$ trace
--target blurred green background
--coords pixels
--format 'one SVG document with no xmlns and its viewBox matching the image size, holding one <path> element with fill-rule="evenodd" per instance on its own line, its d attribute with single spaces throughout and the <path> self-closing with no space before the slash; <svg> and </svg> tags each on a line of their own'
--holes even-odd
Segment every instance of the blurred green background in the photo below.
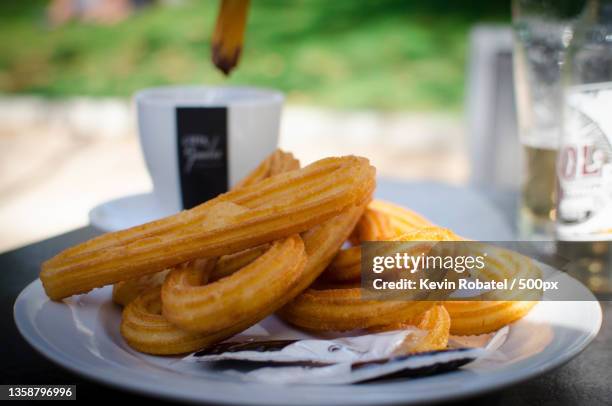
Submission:
<svg viewBox="0 0 612 406">
<path fill-rule="evenodd" d="M 129 96 L 139 88 L 175 83 L 212 84 L 246 84 L 279 88 L 287 93 L 289 102 L 339 108 L 371 108 L 387 110 L 455 110 L 462 106 L 469 28 L 478 22 L 510 22 L 510 6 L 508 1 L 459 0 L 455 1 L 365 0 L 252 0 L 243 55 L 239 67 L 227 79 L 210 63 L 210 39 L 218 7 L 218 1 L 201 0 L 161 2 L 139 9 L 127 19 L 112 25 L 99 25 L 75 21 L 56 27 L 51 27 L 46 14 L 47 0 L 0 1 L 0 93 L 35 94 L 53 97 L 84 95 L 93 96 Z"/>
</svg>

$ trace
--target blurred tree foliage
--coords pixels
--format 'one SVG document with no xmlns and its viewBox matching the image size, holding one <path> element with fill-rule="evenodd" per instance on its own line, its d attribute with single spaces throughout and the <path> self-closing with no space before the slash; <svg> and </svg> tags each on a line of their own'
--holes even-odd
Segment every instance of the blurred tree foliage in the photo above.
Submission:
<svg viewBox="0 0 612 406">
<path fill-rule="evenodd" d="M 46 0 L 0 1 L 0 93 L 31 93 L 54 97 L 81 95 L 103 96 L 112 95 L 126 96 L 141 88 L 174 83 L 252 85 L 280 88 L 287 93 L 289 101 L 345 108 L 411 109 L 455 109 L 462 105 L 468 33 L 471 26 L 480 22 L 509 22 L 509 1 L 467 0 L 335 0 L 252 0 L 244 52 L 238 69 L 227 79 L 210 64 L 210 38 L 218 6 L 218 1 L 200 0 L 164 2 L 140 10 L 123 22 L 110 26 L 104 26 L 75 22 L 56 28 L 49 27 L 45 14 Z"/>
</svg>

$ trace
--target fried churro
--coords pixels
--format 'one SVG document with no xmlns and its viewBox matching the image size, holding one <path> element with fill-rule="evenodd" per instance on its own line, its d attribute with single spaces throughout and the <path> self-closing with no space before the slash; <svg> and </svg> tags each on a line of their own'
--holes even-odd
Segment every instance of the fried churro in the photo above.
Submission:
<svg viewBox="0 0 612 406">
<path fill-rule="evenodd" d="M 234 187 L 234 189 L 255 184 L 271 176 L 297 169 L 299 169 L 300 165 L 299 161 L 290 153 L 277 149 L 262 162 Z M 154 287 L 161 286 L 170 270 L 169 269 L 149 275 L 147 275 L 116 283 L 113 287 L 113 301 L 122 306 L 126 306 L 130 301 L 134 299 L 141 293 Z M 267 244 L 262 246 L 256 247 L 222 257 L 218 261 L 210 277 L 211 282 L 236 271 L 254 260 L 268 248 Z"/>
<path fill-rule="evenodd" d="M 212 62 L 227 76 L 238 63 L 242 50 L 249 5 L 249 0 L 222 0 L 212 39 Z"/>
<path fill-rule="evenodd" d="M 472 335 L 488 333 L 495 331 L 506 325 L 514 322 L 525 316 L 533 307 L 538 302 L 532 301 L 445 301 L 444 305 L 451 317 L 451 325 L 450 330 L 451 334 L 460 335 Z"/>
<path fill-rule="evenodd" d="M 294 285 L 304 269 L 306 258 L 303 241 L 298 234 L 273 243 L 267 251 L 254 261 L 232 274 L 208 284 L 202 278 L 202 271 L 185 268 L 180 268 L 172 271 L 165 280 L 161 291 L 164 316 L 171 322 L 184 330 L 203 333 L 214 333 L 251 318 L 253 314 L 258 314 L 264 309 L 284 298 L 288 290 Z"/>
<path fill-rule="evenodd" d="M 126 306 L 144 292 L 152 289 L 156 287 L 161 287 L 166 277 L 170 271 L 169 269 L 152 274 L 143 276 L 125 281 L 121 281 L 113 285 L 112 298 L 113 302 L 121 306 Z"/>
<path fill-rule="evenodd" d="M 106 234 L 66 250 L 44 263 L 40 277 L 46 292 L 50 298 L 57 300 L 101 286 L 159 271 L 178 264 L 199 258 L 214 257 L 239 251 L 307 230 L 355 205 L 361 204 L 366 196 L 370 196 L 375 184 L 374 170 L 365 159 L 353 157 L 323 159 L 304 168 L 276 175 L 257 183 L 221 195 L 194 208 L 166 218 L 122 231 Z"/>
<path fill-rule="evenodd" d="M 356 246 L 341 250 L 322 277 L 326 282 L 338 283 L 355 282 L 360 280 L 361 276 L 361 246 Z M 424 228 L 411 230 L 410 232 L 391 238 L 387 238 L 388 241 L 401 241 L 405 242 L 412 241 L 452 241 L 461 240 L 461 238 L 448 229 L 433 226 L 429 226 Z"/>
<path fill-rule="evenodd" d="M 358 223 L 353 234 L 352 241 L 355 242 L 360 243 L 364 241 L 379 241 L 396 236 L 396 229 L 391 226 L 391 217 L 389 214 L 378 211 L 368 207 Z"/>
<path fill-rule="evenodd" d="M 440 304 L 436 304 L 428 310 L 419 315 L 414 319 L 409 322 L 394 323 L 387 325 L 368 328 L 369 332 L 379 332 L 397 330 L 416 327 L 426 332 L 424 335 L 417 335 L 413 338 L 406 340 L 398 351 L 401 354 L 439 350 L 447 348 L 450 331 L 451 319 L 449 314 L 445 307 Z"/>
<path fill-rule="evenodd" d="M 162 309 L 161 300 L 161 285 L 144 291 L 133 300 L 131 300 L 123 310 L 120 331 L 122 336 L 131 347 L 141 352 L 160 355 L 180 354 L 196 350 L 210 344 L 205 336 L 194 334 L 180 329 L 169 322 L 161 313 Z M 201 260 L 182 265 L 183 268 L 198 272 L 203 282 L 207 279 L 215 264 L 215 260 Z"/>
<path fill-rule="evenodd" d="M 376 199 L 370 203 L 369 208 L 380 213 L 387 215 L 389 219 L 395 235 L 397 236 L 422 228 L 435 226 L 429 220 L 414 211 L 387 201 Z"/>
<path fill-rule="evenodd" d="M 361 299 L 361 289 L 357 287 L 348 288 L 308 289 L 282 309 L 279 315 L 286 321 L 298 327 L 313 331 L 346 331 L 404 322 L 408 323 L 418 315 L 427 310 L 434 305 L 435 301 L 387 301 L 365 300 Z"/>
<path fill-rule="evenodd" d="M 484 293 L 478 298 L 468 301 L 447 301 L 443 303 L 451 317 L 451 333 L 457 335 L 471 335 L 489 333 L 518 320 L 525 316 L 537 303 L 537 299 L 541 296 L 541 291 L 535 290 L 517 290 L 511 291 L 496 291 Z M 487 252 L 484 269 L 478 272 L 472 271 L 472 276 L 487 280 L 500 281 L 511 278 L 541 278 L 542 274 L 540 269 L 530 258 L 507 249 L 487 245 L 481 248 Z"/>
<path fill-rule="evenodd" d="M 264 160 L 242 180 L 235 185 L 233 189 L 237 189 L 255 184 L 267 178 L 283 173 L 298 169 L 300 168 L 300 162 L 290 153 L 278 149 Z"/>
<path fill-rule="evenodd" d="M 309 286 L 320 274 L 333 258 L 337 251 L 350 234 L 363 211 L 364 205 L 354 207 L 314 228 L 302 234 L 302 238 L 307 256 L 306 263 L 302 272 L 292 287 L 280 298 L 276 302 L 268 303 L 267 307 L 259 309 L 258 313 L 250 312 L 249 317 L 226 328 L 210 334 L 192 333 L 178 328 L 161 315 L 162 304 L 160 290 L 147 291 L 141 301 L 127 307 L 124 311 L 121 331 L 129 345 L 140 351 L 155 354 L 178 354 L 188 352 L 214 344 L 232 336 L 246 329 L 274 312 Z"/>
</svg>

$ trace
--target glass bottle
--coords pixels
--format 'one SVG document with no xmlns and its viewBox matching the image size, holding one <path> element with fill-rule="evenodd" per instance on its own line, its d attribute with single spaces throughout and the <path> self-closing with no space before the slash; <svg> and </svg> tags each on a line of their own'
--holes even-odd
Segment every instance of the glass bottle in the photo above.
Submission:
<svg viewBox="0 0 612 406">
<path fill-rule="evenodd" d="M 573 25 L 586 3 L 582 0 L 512 0 L 514 42 L 513 63 L 519 139 L 522 146 L 522 161 L 520 206 L 518 227 L 521 238 L 536 241 L 549 241 L 554 240 L 556 203 L 556 163 L 557 151 L 561 133 L 560 117 L 561 101 L 561 70 L 568 45 L 572 37 Z M 549 245 L 554 249 L 554 242 Z"/>
<path fill-rule="evenodd" d="M 568 49 L 563 70 L 563 129 L 557 164 L 558 194 L 556 235 L 557 239 L 557 253 L 568 260 L 567 270 L 583 281 L 596 293 L 611 293 L 612 260 L 612 0 L 592 0 L 588 4 L 584 14 L 575 27 L 572 41 Z"/>
</svg>

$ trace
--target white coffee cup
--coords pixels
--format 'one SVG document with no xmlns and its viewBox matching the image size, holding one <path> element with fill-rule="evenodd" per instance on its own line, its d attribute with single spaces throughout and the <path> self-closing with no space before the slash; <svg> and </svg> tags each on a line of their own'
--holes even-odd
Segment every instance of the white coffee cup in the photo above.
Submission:
<svg viewBox="0 0 612 406">
<path fill-rule="evenodd" d="M 154 185 L 154 193 L 161 209 L 167 214 L 190 208 L 227 190 L 242 178 L 277 147 L 283 97 L 282 93 L 273 90 L 242 87 L 169 86 L 142 90 L 134 96 L 137 108 L 140 141 L 146 164 Z"/>
</svg>

